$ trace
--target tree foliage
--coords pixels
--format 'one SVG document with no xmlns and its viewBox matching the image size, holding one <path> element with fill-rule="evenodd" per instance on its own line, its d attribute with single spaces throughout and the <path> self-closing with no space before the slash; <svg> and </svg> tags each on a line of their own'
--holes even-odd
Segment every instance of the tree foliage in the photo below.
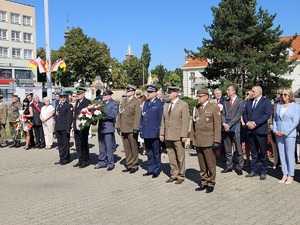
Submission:
<svg viewBox="0 0 300 225">
<path fill-rule="evenodd" d="M 271 94 L 271 89 L 277 89 L 281 75 L 287 72 L 291 72 L 294 68 L 290 66 L 294 61 L 287 61 L 287 54 L 286 49 L 291 47 L 292 40 L 278 42 L 282 33 L 279 26 L 273 28 L 273 24 L 276 14 L 271 15 L 260 7 L 256 12 L 257 0 L 222 0 L 217 7 L 211 7 L 214 19 L 211 25 L 204 27 L 212 39 L 203 39 L 203 46 L 198 48 L 198 52 L 186 51 L 190 56 L 208 59 L 209 64 L 204 72 L 204 76 L 211 80 L 217 79 L 222 83 L 227 80 L 238 83 L 243 88 L 250 88 L 252 85 L 259 84 L 263 86 L 267 95 Z"/>
<path fill-rule="evenodd" d="M 133 57 L 131 58 L 123 61 L 123 68 L 126 72 L 127 80 L 127 84 L 131 84 L 141 87 L 143 83 L 142 70 L 142 65 L 140 61 L 137 57 Z"/>
<path fill-rule="evenodd" d="M 151 60 L 151 55 L 150 51 L 149 46 L 148 44 L 144 44 L 143 47 L 142 51 L 141 60 L 142 65 L 144 65 L 144 77 L 146 78 L 148 77 L 148 73 L 149 67 Z"/>
</svg>

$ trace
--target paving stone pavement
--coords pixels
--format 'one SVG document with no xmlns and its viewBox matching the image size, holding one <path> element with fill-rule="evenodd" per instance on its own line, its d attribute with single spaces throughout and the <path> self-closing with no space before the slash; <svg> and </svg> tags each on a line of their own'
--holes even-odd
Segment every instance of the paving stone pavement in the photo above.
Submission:
<svg viewBox="0 0 300 225">
<path fill-rule="evenodd" d="M 53 164 L 58 158 L 58 153 L 55 148 L 51 150 L 31 149 L 27 151 L 22 149 L 0 148 L 0 159 L 0 224 L 4 225 L 67 224 L 174 224 L 295 224 L 299 224 L 300 166 L 296 166 L 295 182 L 290 185 L 278 184 L 278 180 L 281 176 L 280 169 L 274 170 L 270 168 L 266 181 L 260 181 L 259 177 L 249 178 L 242 176 L 237 176 L 234 172 L 225 174 L 219 173 L 226 165 L 220 161 L 217 169 L 217 184 L 214 192 L 209 194 L 194 191 L 200 181 L 198 161 L 194 150 L 186 150 L 186 181 L 180 185 L 164 183 L 169 174 L 168 157 L 162 157 L 163 171 L 157 179 L 142 176 L 146 171 L 148 157 L 140 155 L 141 166 L 138 172 L 134 174 L 122 173 L 121 171 L 124 167 L 119 163 L 125 158 L 120 137 L 116 135 L 117 141 L 120 145 L 115 154 L 117 162 L 114 171 L 108 171 L 104 169 L 94 170 L 94 166 L 97 162 L 98 151 L 97 138 L 94 133 L 93 138 L 89 139 L 91 146 L 91 166 L 81 169 L 71 167 L 77 162 L 76 153 L 72 152 L 72 162 L 64 166 Z"/>
</svg>

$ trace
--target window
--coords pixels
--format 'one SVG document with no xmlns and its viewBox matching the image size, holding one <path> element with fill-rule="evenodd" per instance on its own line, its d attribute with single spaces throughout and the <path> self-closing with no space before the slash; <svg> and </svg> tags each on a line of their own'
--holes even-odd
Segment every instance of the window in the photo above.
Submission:
<svg viewBox="0 0 300 225">
<path fill-rule="evenodd" d="M 18 31 L 12 31 L 11 34 L 12 41 L 19 41 L 20 43 L 21 39 L 20 36 L 20 32 Z"/>
<path fill-rule="evenodd" d="M 4 58 L 8 58 L 9 57 L 8 54 L 8 48 L 2 47 L 0 47 L 0 57 Z"/>
<path fill-rule="evenodd" d="M 12 13 L 11 14 L 11 23 L 14 24 L 20 24 L 20 14 Z"/>
<path fill-rule="evenodd" d="M 21 59 L 21 49 L 17 48 L 12 48 L 12 58 L 19 59 Z"/>
<path fill-rule="evenodd" d="M 1 74 L 0 78 L 4 79 L 11 78 L 12 78 L 12 70 L 10 69 L 1 69 L 0 67 L 0 74 Z"/>
<path fill-rule="evenodd" d="M 31 70 L 17 70 L 16 68 L 15 73 L 15 77 L 18 79 L 31 79 L 32 75 L 31 77 Z"/>
<path fill-rule="evenodd" d="M 24 59 L 32 59 L 32 55 L 33 51 L 28 49 L 25 49 L 24 52 Z"/>
<path fill-rule="evenodd" d="M 8 40 L 7 34 L 7 30 L 1 29 L 0 30 L 0 39 L 3 40 Z"/>
<path fill-rule="evenodd" d="M 0 11 L 0 22 L 7 22 L 7 15 L 6 17 L 7 13 L 4 11 Z"/>
<path fill-rule="evenodd" d="M 32 43 L 32 34 L 30 33 L 23 33 L 23 37 L 24 43 Z"/>
<path fill-rule="evenodd" d="M 23 16 L 23 25 L 26 26 L 32 26 L 32 21 L 31 23 L 32 20 L 30 16 Z"/>
</svg>

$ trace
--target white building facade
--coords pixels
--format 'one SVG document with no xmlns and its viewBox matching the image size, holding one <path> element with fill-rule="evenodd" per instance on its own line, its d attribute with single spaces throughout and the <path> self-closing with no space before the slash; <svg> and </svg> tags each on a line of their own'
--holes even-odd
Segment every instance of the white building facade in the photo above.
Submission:
<svg viewBox="0 0 300 225">
<path fill-rule="evenodd" d="M 37 71 L 29 68 L 28 67 L 30 60 L 36 58 L 36 36 L 35 13 L 35 7 L 28 5 L 5 0 L 0 0 L 0 94 L 3 94 L 5 98 L 9 98 L 10 94 L 15 91 L 10 84 L 18 80 L 18 86 L 25 87 L 32 87 L 37 85 Z"/>
</svg>

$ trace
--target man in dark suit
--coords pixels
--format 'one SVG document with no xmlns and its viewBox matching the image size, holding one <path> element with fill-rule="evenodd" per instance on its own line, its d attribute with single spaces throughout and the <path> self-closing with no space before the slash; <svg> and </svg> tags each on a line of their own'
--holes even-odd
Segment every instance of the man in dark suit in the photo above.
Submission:
<svg viewBox="0 0 300 225">
<path fill-rule="evenodd" d="M 41 108 L 45 105 L 43 102 L 39 101 L 39 97 L 38 95 L 34 95 L 33 100 L 33 104 L 32 102 L 31 106 L 33 110 L 33 122 L 34 126 L 35 142 L 35 147 L 38 148 L 42 149 L 45 148 L 45 144 L 44 133 L 42 125 L 42 122 L 40 118 Z"/>
<path fill-rule="evenodd" d="M 89 131 L 89 127 L 86 127 L 80 130 L 78 118 L 81 110 L 91 104 L 91 101 L 85 98 L 85 91 L 87 91 L 83 88 L 78 88 L 77 93 L 78 99 L 75 104 L 73 121 L 74 137 L 76 146 L 76 150 L 78 154 L 78 159 L 79 161 L 72 167 L 86 168 L 89 164 L 89 148 L 88 139 Z"/>
<path fill-rule="evenodd" d="M 259 86 L 253 86 L 252 89 L 253 95 L 253 99 L 248 101 L 245 108 L 243 115 L 243 119 L 248 129 L 249 143 L 251 150 L 252 155 L 251 172 L 245 176 L 248 177 L 252 177 L 257 176 L 259 171 L 259 166 L 261 170 L 260 179 L 265 181 L 266 177 L 268 163 L 267 152 L 267 145 L 268 125 L 268 121 L 271 115 L 272 111 L 272 105 L 270 100 L 262 96 L 262 88 Z"/>
<path fill-rule="evenodd" d="M 147 173 L 143 174 L 143 176 L 148 176 L 152 175 L 152 179 L 158 177 L 161 171 L 161 149 L 159 135 L 164 104 L 161 100 L 156 97 L 157 93 L 157 88 L 152 85 L 147 85 L 148 100 L 144 102 L 141 119 L 140 126 L 140 135 L 144 140 L 146 151 L 148 158 L 148 168 Z"/>
<path fill-rule="evenodd" d="M 230 84 L 228 87 L 226 92 L 229 98 L 224 101 L 223 105 L 224 107 L 222 111 L 222 115 L 221 119 L 224 132 L 223 133 L 224 143 L 226 158 L 226 168 L 220 172 L 223 173 L 232 172 L 233 168 L 232 153 L 232 147 L 234 142 L 236 152 L 236 157 L 237 161 L 236 168 L 236 173 L 239 175 L 243 175 L 242 170 L 244 163 L 243 153 L 242 150 L 240 137 L 241 123 L 241 117 L 243 112 L 244 104 L 244 100 L 237 96 L 238 88 L 236 84 Z"/>
<path fill-rule="evenodd" d="M 113 144 L 115 128 L 114 129 L 117 114 L 118 112 L 118 108 L 116 103 L 112 98 L 112 96 L 113 92 L 106 88 L 103 92 L 103 106 L 105 109 L 104 113 L 104 117 L 103 119 L 99 121 L 98 128 L 99 155 L 98 160 L 98 165 L 93 169 L 107 168 L 107 171 L 111 171 L 115 168 L 114 157 Z"/>
<path fill-rule="evenodd" d="M 55 130 L 56 134 L 59 153 L 59 158 L 60 158 L 58 162 L 55 162 L 55 164 L 59 165 L 65 165 L 69 163 L 70 161 L 70 132 L 72 123 L 73 115 L 73 106 L 67 102 L 67 95 L 66 93 L 62 93 L 59 95 L 60 99 L 60 104 L 56 105 L 54 117 L 55 123 Z"/>
</svg>

